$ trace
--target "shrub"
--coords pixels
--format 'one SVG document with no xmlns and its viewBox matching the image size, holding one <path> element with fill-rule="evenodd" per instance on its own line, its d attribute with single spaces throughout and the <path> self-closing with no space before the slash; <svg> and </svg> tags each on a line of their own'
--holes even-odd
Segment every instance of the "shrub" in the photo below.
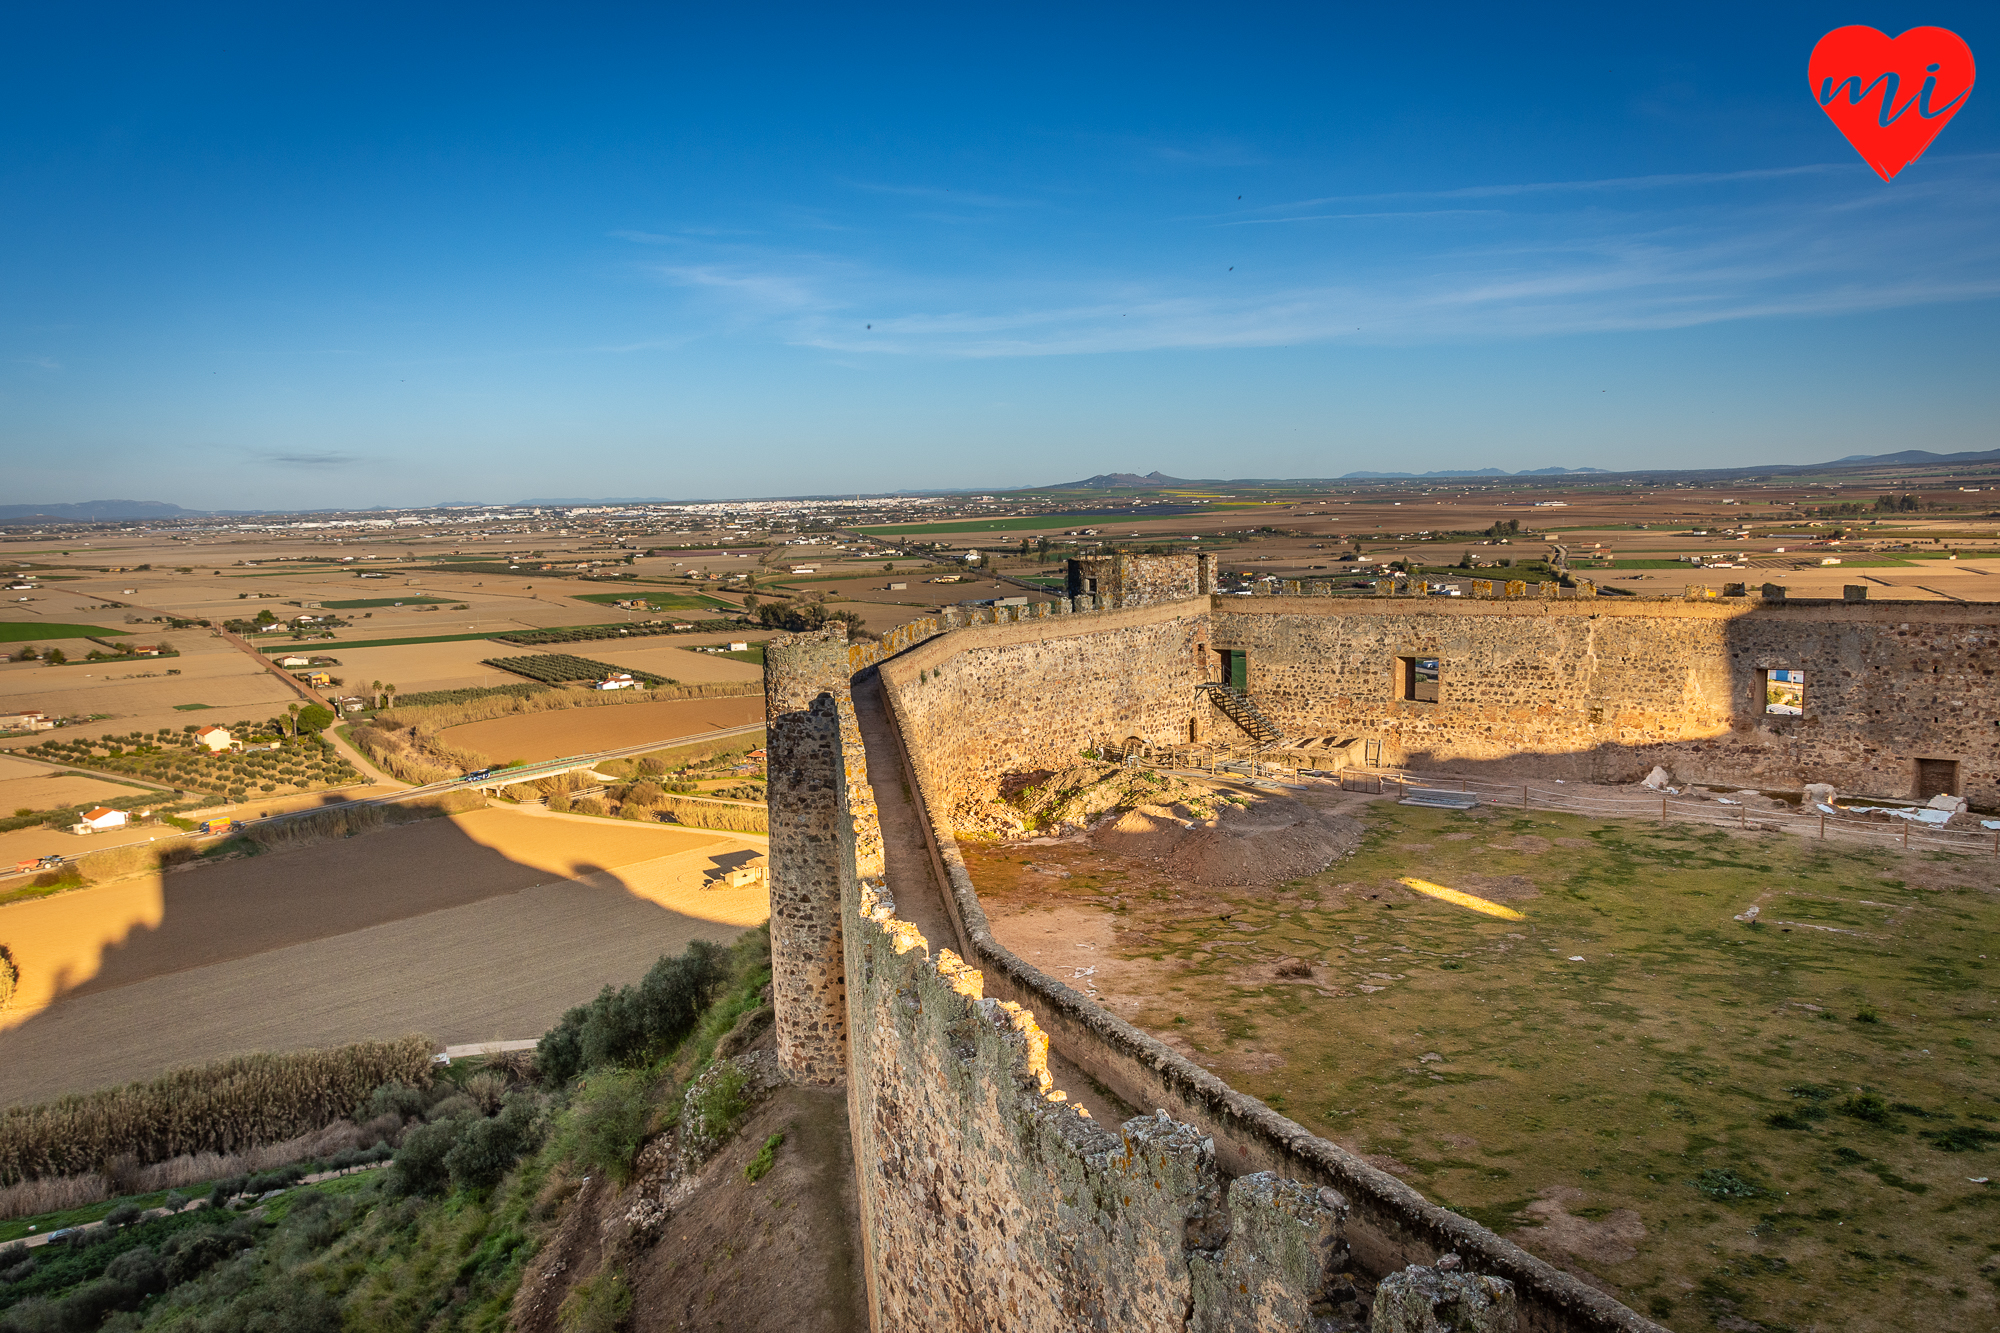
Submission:
<svg viewBox="0 0 2000 1333">
<path fill-rule="evenodd" d="M 633 1304 L 632 1291 L 621 1270 L 613 1266 L 609 1266 L 574 1288 L 558 1309 L 558 1321 L 563 1333 L 613 1333 L 625 1327 Z"/>
<path fill-rule="evenodd" d="M 18 982 L 18 969 L 4 945 L 0 945 L 0 1007 L 4 1007 L 11 997 Z"/>
<path fill-rule="evenodd" d="M 579 1159 L 595 1174 L 602 1174 L 621 1184 L 627 1181 L 643 1138 L 650 1109 L 647 1078 L 632 1071 L 602 1071 L 593 1075 L 581 1093 L 573 1120 Z"/>
<path fill-rule="evenodd" d="M 711 943 L 696 940 L 677 958 L 662 957 L 636 987 L 606 988 L 589 1005 L 573 1008 L 539 1041 L 536 1065 L 543 1083 L 557 1087 L 588 1069 L 607 1064 L 628 1063 L 669 1049 L 691 1030 L 725 972 L 726 949 Z"/>
<path fill-rule="evenodd" d="M 717 1142 L 728 1134 L 749 1106 L 749 1099 L 743 1094 L 749 1078 L 735 1064 L 728 1064 L 712 1077 L 693 1100 L 694 1123 L 690 1128 L 693 1133 L 711 1142 Z"/>
<path fill-rule="evenodd" d="M 1690 1182 L 1703 1196 L 1717 1200 L 1746 1199 L 1761 1197 L 1765 1192 L 1761 1187 L 1729 1168 L 1712 1168 L 1704 1171 Z"/>
<path fill-rule="evenodd" d="M 754 1184 L 770 1171 L 774 1165 L 776 1149 L 784 1143 L 786 1136 L 782 1133 L 770 1135 L 760 1150 L 746 1166 L 744 1174 L 747 1181 Z"/>
<path fill-rule="evenodd" d="M 434 1195 L 444 1193 L 450 1183 L 446 1159 L 456 1145 L 465 1122 L 449 1118 L 418 1126 L 406 1133 L 394 1156 L 389 1188 L 398 1193 L 413 1195 Z"/>
<path fill-rule="evenodd" d="M 462 1191 L 487 1190 L 496 1185 L 523 1153 L 534 1146 L 537 1112 L 535 1104 L 526 1097 L 511 1098 L 497 1116 L 468 1123 L 442 1162 L 454 1189 Z"/>
</svg>

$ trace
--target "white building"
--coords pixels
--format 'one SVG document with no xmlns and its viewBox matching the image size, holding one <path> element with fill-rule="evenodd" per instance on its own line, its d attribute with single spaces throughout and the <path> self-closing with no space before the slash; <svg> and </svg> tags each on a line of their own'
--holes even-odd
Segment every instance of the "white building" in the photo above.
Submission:
<svg viewBox="0 0 2000 1333">
<path fill-rule="evenodd" d="M 601 691 L 635 688 L 639 687 L 639 683 L 630 674 L 618 673 L 609 676 L 596 684 L 594 688 Z"/>
<path fill-rule="evenodd" d="M 81 825 L 93 831 L 99 831 L 123 827 L 129 822 L 129 814 L 125 811 L 100 806 L 85 812 L 81 817 Z"/>
<path fill-rule="evenodd" d="M 227 729 L 216 726 L 208 726 L 200 729 L 194 734 L 196 742 L 214 752 L 226 751 L 233 745 L 233 738 Z"/>
</svg>

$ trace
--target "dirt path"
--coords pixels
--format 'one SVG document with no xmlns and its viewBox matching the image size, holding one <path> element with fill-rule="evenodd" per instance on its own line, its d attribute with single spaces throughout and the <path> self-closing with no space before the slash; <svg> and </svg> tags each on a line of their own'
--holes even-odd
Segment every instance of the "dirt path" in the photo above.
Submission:
<svg viewBox="0 0 2000 1333">
<path fill-rule="evenodd" d="M 919 927 L 934 951 L 942 947 L 965 954 L 948 910 L 924 834 L 922 822 L 905 781 L 902 753 L 894 723 L 887 711 L 878 674 L 870 670 L 856 685 L 852 694 L 866 755 L 868 781 L 875 798 L 884 839 L 885 878 L 899 917 Z M 1132 1113 L 1096 1091 L 1091 1080 L 1051 1045 L 1048 1068 L 1056 1084 L 1107 1128 L 1121 1123 Z"/>
</svg>

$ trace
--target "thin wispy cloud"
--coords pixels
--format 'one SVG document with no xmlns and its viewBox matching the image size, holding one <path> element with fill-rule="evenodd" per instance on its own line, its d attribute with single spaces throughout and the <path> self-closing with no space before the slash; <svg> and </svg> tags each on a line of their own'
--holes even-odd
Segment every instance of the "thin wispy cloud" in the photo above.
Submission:
<svg viewBox="0 0 2000 1333">
<path fill-rule="evenodd" d="M 1856 187 L 1847 167 L 1813 165 L 1752 171 L 1451 189 L 1349 198 L 1448 198 L 1580 192 L 1563 207 L 1410 209 L 1233 219 L 1234 224 L 1351 220 L 1425 225 L 1337 232 L 1272 225 L 1223 233 L 1213 221 L 1163 219 L 1156 225 L 1229 240 L 1224 263 L 1200 262 L 1178 271 L 1127 266 L 1117 252 L 1057 257 L 1038 269 L 971 275 L 878 250 L 797 255 L 737 244 L 709 263 L 660 268 L 664 280 L 701 295 L 738 329 L 759 329 L 775 340 L 852 356 L 971 358 L 1038 357 L 1177 349 L 1261 347 L 1347 340 L 1405 343 L 1521 338 L 1681 328 L 1752 319 L 1818 317 L 1988 299 L 2000 293 L 2000 238 L 1987 223 L 2000 201 L 2000 162 L 1961 158 L 1908 188 Z"/>
<path fill-rule="evenodd" d="M 277 466 L 316 469 L 342 468 L 356 466 L 371 461 L 361 456 L 331 451 L 312 452 L 273 452 L 262 455 L 261 461 Z"/>
</svg>

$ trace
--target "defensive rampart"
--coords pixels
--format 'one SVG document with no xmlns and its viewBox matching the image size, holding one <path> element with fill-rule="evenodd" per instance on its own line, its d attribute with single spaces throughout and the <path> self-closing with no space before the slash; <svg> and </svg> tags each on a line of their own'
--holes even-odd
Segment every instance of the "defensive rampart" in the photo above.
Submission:
<svg viewBox="0 0 2000 1333">
<path fill-rule="evenodd" d="M 1373 735 L 1392 762 L 1469 764 L 1504 758 L 1614 777 L 1663 761 L 1687 777 L 1834 781 L 1845 789 L 1905 795 L 1917 758 L 1955 758 L 1964 790 L 1977 801 L 1994 783 L 1992 649 L 2000 640 L 1994 608 L 1615 603 L 1201 597 L 1082 613 L 1003 609 L 913 623 L 880 645 L 810 637 L 770 644 L 773 911 L 781 1048 L 796 1076 L 849 1085 L 876 1328 L 1135 1328 L 1202 1327 L 1303 1327 L 1290 1316 L 1340 1299 L 1345 1266 L 1374 1277 L 1448 1253 L 1515 1284 L 1526 1329 L 1651 1330 L 1658 1326 L 1286 1119 L 1008 952 L 994 940 L 952 835 L 955 817 L 1009 772 L 1060 767 L 1087 745 L 1134 736 L 1156 745 L 1184 740 L 1201 722 L 1217 648 L 1247 655 L 1249 693 L 1290 732 Z M 955 939 L 928 941 L 894 914 L 878 885 L 883 847 L 848 685 L 861 670 L 878 670 L 905 776 Z M 1043 1042 L 1128 1105 L 1164 1111 L 1108 1133 L 1065 1103 L 1048 1083 Z M 1762 713 L 1769 670 L 1805 671 L 1807 700 L 1798 717 Z M 1439 662 L 1436 701 L 1404 699 L 1410 659 Z M 1254 1261 L 1236 1284 L 1262 1304 L 1231 1306 L 1213 1274 Z"/>
<path fill-rule="evenodd" d="M 1923 781 L 1986 808 L 2000 803 L 2000 606 L 1984 604 L 1800 602 L 1746 598 L 1693 602 L 1614 599 L 1491 601 L 1409 597 L 1331 600 L 1302 597 L 1214 598 L 1213 646 L 1245 653 L 1249 696 L 1292 733 L 1338 733 L 1382 740 L 1383 762 L 1421 769 L 1504 761 L 1510 771 L 1607 781 L 1633 781 L 1659 763 L 1679 780 L 1794 790 L 1823 781 L 1844 793 L 1892 798 L 1933 795 Z M 1803 675 L 1803 704 L 1795 715 L 1766 711 L 1772 671 Z M 1436 661 L 1435 700 L 1402 698 L 1410 661 Z"/>
</svg>

